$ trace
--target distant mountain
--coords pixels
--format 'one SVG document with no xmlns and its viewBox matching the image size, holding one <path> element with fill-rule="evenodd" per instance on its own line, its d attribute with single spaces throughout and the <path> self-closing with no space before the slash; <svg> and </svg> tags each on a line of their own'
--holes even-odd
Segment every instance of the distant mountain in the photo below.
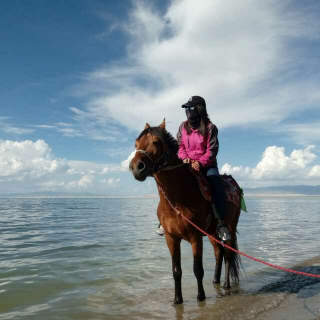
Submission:
<svg viewBox="0 0 320 320">
<path fill-rule="evenodd" d="M 320 195 L 320 186 L 296 185 L 298 186 L 281 186 L 271 187 L 249 188 L 244 188 L 244 194 L 247 195 Z"/>
<path fill-rule="evenodd" d="M 20 193 L 4 194 L 0 194 L 0 198 L 51 198 L 64 197 L 68 198 L 85 197 L 89 197 L 100 196 L 88 193 L 74 193 L 54 192 L 33 192 L 31 193 Z"/>
<path fill-rule="evenodd" d="M 144 198 L 146 197 L 151 198 L 158 197 L 158 195 L 145 195 L 135 196 L 131 195 L 111 194 L 104 194 L 82 193 L 74 193 L 54 192 L 35 192 L 31 193 L 20 193 L 4 194 L 0 194 L 0 198 Z"/>
</svg>

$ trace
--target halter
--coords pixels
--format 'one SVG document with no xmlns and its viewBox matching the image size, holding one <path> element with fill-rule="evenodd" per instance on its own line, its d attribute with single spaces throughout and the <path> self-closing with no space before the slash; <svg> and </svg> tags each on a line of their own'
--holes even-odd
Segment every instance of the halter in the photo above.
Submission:
<svg viewBox="0 0 320 320">
<path fill-rule="evenodd" d="M 161 171 L 161 170 L 165 171 L 174 169 L 185 165 L 185 163 L 173 166 L 168 166 L 169 157 L 169 153 L 168 148 L 164 148 L 165 150 L 165 152 L 155 161 L 151 158 L 150 154 L 146 151 L 141 149 L 136 150 L 136 153 L 139 152 L 143 154 L 150 160 L 151 164 L 151 168 L 148 168 L 152 171 L 151 172 L 153 176 L 157 171 Z M 152 135 L 153 135 L 149 127 L 148 132 Z M 160 162 L 163 158 L 163 162 L 161 164 Z"/>
<path fill-rule="evenodd" d="M 165 168 L 166 167 L 168 163 L 169 153 L 168 151 L 163 154 L 155 161 L 154 161 L 148 153 L 144 150 L 139 149 L 135 151 L 137 152 L 135 153 L 140 152 L 148 157 L 148 158 L 151 162 L 151 168 L 152 174 L 156 173 L 156 172 Z M 162 159 L 162 158 L 164 159 L 163 163 L 159 164 L 158 164 Z"/>
</svg>

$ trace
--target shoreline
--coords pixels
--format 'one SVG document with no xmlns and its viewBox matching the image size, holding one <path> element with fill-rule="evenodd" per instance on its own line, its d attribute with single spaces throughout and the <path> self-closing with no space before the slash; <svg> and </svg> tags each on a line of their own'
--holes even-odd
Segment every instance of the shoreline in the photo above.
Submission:
<svg viewBox="0 0 320 320">
<path fill-rule="evenodd" d="M 314 195 L 296 194 L 244 194 L 244 197 L 320 197 L 320 193 L 319 195 Z"/>
<path fill-rule="evenodd" d="M 160 197 L 156 194 L 152 195 L 142 195 L 138 196 L 130 195 L 78 195 L 73 195 L 0 195 L 0 199 L 155 199 Z M 320 194 L 318 195 L 293 194 L 292 194 L 244 194 L 244 198 L 292 198 L 296 197 L 307 198 L 319 198 Z"/>
</svg>

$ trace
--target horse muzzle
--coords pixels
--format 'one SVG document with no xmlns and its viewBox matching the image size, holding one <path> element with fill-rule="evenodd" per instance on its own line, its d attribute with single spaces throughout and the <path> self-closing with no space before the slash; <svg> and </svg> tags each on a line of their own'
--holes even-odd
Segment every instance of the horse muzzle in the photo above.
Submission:
<svg viewBox="0 0 320 320">
<path fill-rule="evenodd" d="M 148 176 L 151 176 L 151 171 L 150 169 L 146 167 L 145 163 L 141 160 L 134 161 L 136 160 L 134 159 L 133 158 L 129 165 L 129 168 L 133 175 L 135 179 L 142 182 L 143 181 L 145 181 Z"/>
</svg>

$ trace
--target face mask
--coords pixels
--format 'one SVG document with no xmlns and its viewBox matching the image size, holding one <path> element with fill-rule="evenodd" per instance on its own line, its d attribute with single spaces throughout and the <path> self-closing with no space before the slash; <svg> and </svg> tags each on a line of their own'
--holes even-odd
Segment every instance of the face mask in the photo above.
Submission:
<svg viewBox="0 0 320 320">
<path fill-rule="evenodd" d="M 192 110 L 190 109 L 186 109 L 186 113 L 188 121 L 193 129 L 197 129 L 199 127 L 200 123 L 200 116 L 196 109 Z"/>
</svg>

